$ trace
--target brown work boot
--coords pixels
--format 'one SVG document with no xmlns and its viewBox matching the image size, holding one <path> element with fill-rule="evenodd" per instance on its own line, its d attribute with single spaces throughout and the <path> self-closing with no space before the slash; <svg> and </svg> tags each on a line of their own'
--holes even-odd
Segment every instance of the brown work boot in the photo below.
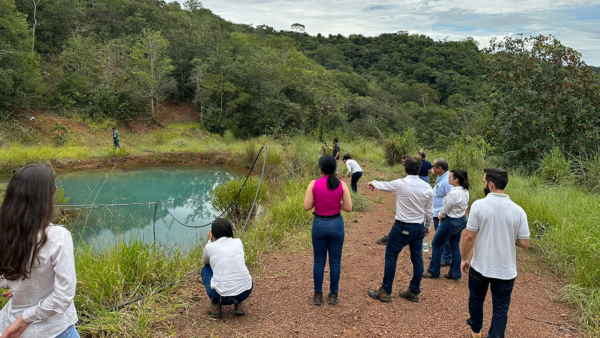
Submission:
<svg viewBox="0 0 600 338">
<path fill-rule="evenodd" d="M 315 292 L 313 297 L 313 301 L 315 306 L 319 306 L 322 305 L 322 296 L 323 296 L 322 292 Z"/>
<path fill-rule="evenodd" d="M 328 296 L 328 303 L 331 305 L 336 305 L 337 303 L 338 293 L 330 292 Z"/>
<path fill-rule="evenodd" d="M 472 338 L 481 338 L 483 337 L 481 332 L 479 333 L 471 332 Z"/>
<path fill-rule="evenodd" d="M 239 316 L 244 316 L 245 313 L 243 309 L 242 308 L 242 303 L 235 303 L 234 306 L 234 315 Z"/>
<path fill-rule="evenodd" d="M 424 272 L 422 278 L 429 279 L 439 279 L 439 276 L 433 276 L 428 272 Z"/>
<path fill-rule="evenodd" d="M 368 290 L 368 295 L 373 298 L 376 299 L 377 299 L 383 302 L 390 302 L 391 298 L 391 296 L 392 295 L 388 294 L 382 287 L 377 290 Z"/>
<path fill-rule="evenodd" d="M 415 303 L 419 302 L 419 295 L 410 291 L 411 290 L 404 291 L 402 290 L 398 292 L 400 297 Z"/>
<path fill-rule="evenodd" d="M 381 245 L 385 245 L 387 244 L 388 236 L 386 235 L 376 241 L 376 243 Z"/>
<path fill-rule="evenodd" d="M 210 315 L 211 318 L 216 319 L 221 319 L 222 317 L 222 305 L 220 304 L 216 304 L 218 305 L 211 304 L 211 307 L 208 309 L 207 314 Z"/>
</svg>

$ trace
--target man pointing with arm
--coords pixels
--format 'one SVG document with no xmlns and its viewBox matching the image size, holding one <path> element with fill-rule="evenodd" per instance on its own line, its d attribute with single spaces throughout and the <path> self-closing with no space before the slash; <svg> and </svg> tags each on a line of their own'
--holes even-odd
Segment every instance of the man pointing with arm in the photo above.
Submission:
<svg viewBox="0 0 600 338">
<path fill-rule="evenodd" d="M 432 188 L 425 182 L 418 177 L 422 162 L 416 158 L 408 157 L 405 162 L 406 178 L 388 182 L 369 181 L 369 188 L 389 192 L 396 194 L 396 210 L 395 221 L 389 233 L 386 246 L 384 275 L 382 286 L 377 290 L 368 290 L 368 295 L 383 302 L 391 301 L 392 287 L 395 276 L 398 255 L 405 246 L 409 246 L 411 259 L 413 266 L 413 275 L 407 291 L 399 291 L 399 296 L 413 302 L 419 302 L 420 286 L 424 269 L 422 253 L 422 245 L 423 239 L 429 232 L 433 216 L 433 201 Z"/>
</svg>

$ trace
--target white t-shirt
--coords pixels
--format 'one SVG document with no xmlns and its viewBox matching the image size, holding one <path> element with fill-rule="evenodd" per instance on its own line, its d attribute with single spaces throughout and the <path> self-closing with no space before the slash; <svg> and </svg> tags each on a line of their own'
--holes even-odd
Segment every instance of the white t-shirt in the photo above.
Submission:
<svg viewBox="0 0 600 338">
<path fill-rule="evenodd" d="M 347 174 L 351 173 L 362 172 L 362 168 L 360 166 L 355 160 L 349 159 L 350 160 L 346 160 L 347 172 Z"/>
<path fill-rule="evenodd" d="M 207 243 L 204 249 L 202 259 L 204 265 L 209 264 L 213 272 L 213 276 L 211 280 L 211 288 L 216 290 L 219 295 L 224 296 L 236 296 L 252 287 L 252 279 L 245 264 L 243 244 L 239 238 L 222 237 L 215 241 Z"/>
<path fill-rule="evenodd" d="M 0 335 L 4 332 L 6 328 L 22 315 L 25 321 L 31 323 L 23 333 L 20 338 L 56 337 L 66 329 L 78 321 L 76 310 L 73 302 L 77 283 L 74 260 L 74 251 L 72 238 L 70 232 L 61 226 L 51 225 L 47 229 L 48 240 L 38 253 L 39 265 L 35 264 L 28 279 L 12 281 L 0 278 L 0 287 L 6 288 L 10 286 L 13 296 L 2 309 L 0 313 Z"/>
<path fill-rule="evenodd" d="M 485 277 L 504 280 L 510 280 L 516 278 L 517 274 L 516 261 L 516 239 L 528 239 L 530 235 L 526 214 L 522 208 L 511 200 L 509 196 L 505 194 L 489 193 L 486 198 L 475 201 L 472 205 L 467 225 L 467 230 L 479 232 L 476 243 L 471 266 Z"/>
</svg>

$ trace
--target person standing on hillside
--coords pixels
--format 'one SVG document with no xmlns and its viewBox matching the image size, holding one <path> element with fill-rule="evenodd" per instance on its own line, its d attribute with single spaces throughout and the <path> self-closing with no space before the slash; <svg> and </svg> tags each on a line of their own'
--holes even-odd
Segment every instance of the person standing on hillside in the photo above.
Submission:
<svg viewBox="0 0 600 338">
<path fill-rule="evenodd" d="M 406 178 L 388 182 L 369 181 L 369 188 L 390 192 L 396 194 L 396 209 L 395 222 L 389 233 L 386 246 L 384 275 L 382 286 L 377 290 L 368 290 L 368 296 L 386 303 L 391 300 L 392 287 L 395 276 L 398 256 L 402 249 L 408 245 L 410 249 L 411 261 L 413 265 L 413 275 L 408 290 L 399 292 L 399 296 L 413 302 L 419 302 L 420 286 L 424 269 L 422 250 L 423 239 L 429 232 L 433 215 L 433 199 L 432 188 L 426 183 L 419 179 L 418 174 L 421 168 L 421 161 L 416 158 L 408 157 L 405 162 Z"/>
<path fill-rule="evenodd" d="M 119 141 L 119 137 L 120 133 L 119 132 L 116 128 L 117 127 L 113 127 L 112 129 L 113 133 L 112 137 L 113 137 L 114 146 L 115 150 L 116 148 L 120 148 Z"/>
<path fill-rule="evenodd" d="M 329 146 L 325 141 L 325 146 L 326 146 L 331 150 L 333 151 L 332 154 L 336 161 L 339 161 L 340 152 L 340 148 L 338 143 L 338 139 L 334 137 L 333 142 L 334 146 L 333 147 Z"/>
<path fill-rule="evenodd" d="M 454 188 L 448 183 L 448 171 L 449 167 L 448 162 L 444 159 L 440 158 L 435 160 L 432 166 L 431 173 L 438 176 L 436 183 L 433 189 L 434 213 L 433 221 L 436 232 L 438 231 L 439 223 L 439 212 L 442 207 L 444 197 Z M 452 257 L 450 244 L 447 240 L 442 247 L 442 258 L 441 267 L 450 266 Z"/>
<path fill-rule="evenodd" d="M 422 163 L 421 169 L 419 173 L 419 178 L 426 182 L 426 183 L 430 183 L 429 172 L 432 168 L 432 163 L 426 160 L 426 155 L 423 149 L 418 153 L 418 157 L 421 159 Z"/>
<path fill-rule="evenodd" d="M 475 201 L 472 205 L 461 250 L 462 259 L 461 264 L 461 269 L 464 274 L 469 274 L 469 305 L 470 318 L 466 321 L 471 328 L 473 338 L 482 338 L 483 307 L 487 292 L 490 287 L 493 301 L 493 314 L 488 338 L 503 338 L 507 323 L 509 306 L 511 301 L 511 295 L 517 274 L 516 261 L 516 246 L 527 249 L 529 245 L 530 232 L 528 226 L 527 216 L 523 209 L 511 200 L 504 190 L 508 182 L 508 175 L 506 171 L 494 168 L 484 169 L 485 174 L 483 179 L 485 198 Z M 476 240 L 475 249 L 471 262 L 467 259 L 472 251 Z"/>
<path fill-rule="evenodd" d="M 347 168 L 347 176 L 350 177 L 351 175 L 351 188 L 355 194 L 356 192 L 357 194 L 357 184 L 358 180 L 362 177 L 363 172 L 361 167 L 360 166 L 355 160 L 351 159 L 351 155 L 347 154 L 345 155 L 344 155 L 342 160 L 346 164 Z"/>
</svg>

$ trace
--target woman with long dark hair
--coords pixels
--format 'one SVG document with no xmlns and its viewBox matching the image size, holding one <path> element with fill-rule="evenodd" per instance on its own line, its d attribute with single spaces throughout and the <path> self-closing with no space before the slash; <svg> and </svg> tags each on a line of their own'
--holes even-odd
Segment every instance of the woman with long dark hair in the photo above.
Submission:
<svg viewBox="0 0 600 338">
<path fill-rule="evenodd" d="M 319 163 L 322 178 L 311 182 L 307 189 L 304 202 L 304 210 L 308 211 L 315 208 L 312 230 L 312 240 L 314 255 L 314 292 L 313 303 L 319 307 L 322 303 L 322 287 L 327 256 L 329 255 L 330 277 L 330 292 L 328 298 L 328 303 L 334 306 L 337 302 L 341 265 L 342 249 L 345 235 L 344 228 L 344 223 L 340 210 L 352 212 L 352 202 L 347 184 L 338 180 L 336 173 L 337 162 L 333 156 L 325 155 L 320 158 Z"/>
<path fill-rule="evenodd" d="M 231 224 L 227 219 L 219 218 L 212 223 L 208 236 L 209 241 L 204 248 L 202 260 L 205 265 L 201 271 L 202 281 L 204 285 L 208 296 L 211 300 L 212 306 L 208 314 L 213 318 L 218 319 L 222 318 L 222 305 L 234 305 L 234 314 L 237 316 L 243 316 L 242 302 L 248 298 L 252 291 L 253 287 L 253 280 L 245 264 L 244 251 L 242 241 L 238 238 L 234 238 L 233 228 Z"/>
<path fill-rule="evenodd" d="M 43 165 L 28 165 L 15 172 L 8 185 L 3 202 L 0 208 L 0 287 L 11 290 L 2 296 L 10 298 L 0 313 L 0 332 L 3 338 L 37 338 L 42 337 L 75 338 L 79 337 L 74 325 L 78 319 L 73 300 L 77 283 L 75 269 L 72 236 L 64 227 L 51 224 L 54 210 L 53 198 L 56 191 L 55 174 L 50 167 Z"/>
<path fill-rule="evenodd" d="M 442 249 L 443 244 L 449 241 L 451 249 L 452 257 L 449 273 L 443 276 L 448 279 L 461 279 L 461 273 L 460 269 L 461 259 L 461 255 L 459 246 L 462 232 L 466 227 L 467 222 L 466 213 L 469 201 L 469 184 L 467 171 L 458 169 L 454 169 L 449 172 L 448 181 L 453 187 L 443 200 L 442 207 L 439 212 L 439 225 L 432 241 L 432 256 L 431 261 L 426 273 L 424 273 L 423 278 L 437 279 L 440 276 Z"/>
</svg>

